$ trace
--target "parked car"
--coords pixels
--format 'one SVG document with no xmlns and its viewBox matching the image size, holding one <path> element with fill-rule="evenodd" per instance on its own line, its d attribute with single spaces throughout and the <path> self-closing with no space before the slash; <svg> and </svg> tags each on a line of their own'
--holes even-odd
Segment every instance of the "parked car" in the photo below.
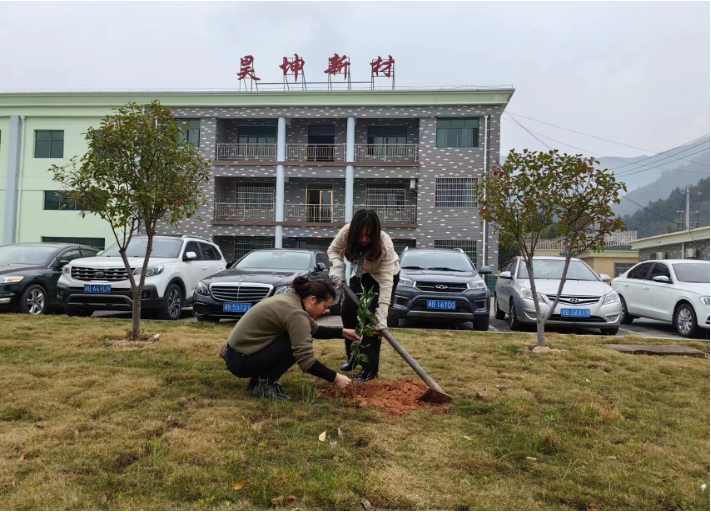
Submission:
<svg viewBox="0 0 711 512">
<path fill-rule="evenodd" d="M 15 311 L 36 315 L 50 313 L 60 305 L 57 300 L 57 283 L 64 265 L 78 258 L 95 256 L 99 249 L 82 245 L 61 243 L 24 243 L 0 246 L 0 312 Z"/>
<path fill-rule="evenodd" d="M 311 279 L 322 279 L 330 281 L 328 274 L 331 264 L 326 253 L 312 250 L 278 249 L 253 250 L 236 262 L 228 269 L 200 281 L 194 293 L 193 312 L 199 322 L 218 322 L 223 318 L 240 318 L 254 305 L 265 298 L 287 292 L 292 281 L 298 276 L 305 276 Z M 336 303 L 331 309 L 331 314 L 340 314 L 340 308 Z"/>
<path fill-rule="evenodd" d="M 208 240 L 191 236 L 176 237 L 155 235 L 141 300 L 141 310 L 155 311 L 159 319 L 176 320 L 180 318 L 183 307 L 190 306 L 195 288 L 200 280 L 226 269 L 226 263 L 218 247 Z M 96 310 L 131 311 L 133 302 L 130 282 L 116 243 L 97 257 L 77 259 L 64 266 L 62 274 L 58 282 L 58 295 L 68 316 L 89 316 Z M 127 250 L 128 261 L 135 276 L 139 278 L 147 249 L 147 236 L 134 236 Z"/>
<path fill-rule="evenodd" d="M 480 274 L 491 274 L 491 268 L 483 266 L 478 270 L 466 254 L 460 249 L 407 249 L 401 255 L 400 264 L 401 268 L 400 279 L 394 294 L 392 306 L 389 310 L 387 322 L 389 327 L 398 327 L 400 319 L 406 318 L 455 323 L 473 322 L 475 330 L 487 331 L 489 327 L 489 291 Z"/>
<path fill-rule="evenodd" d="M 571 258 L 563 290 L 558 304 L 546 325 L 561 325 L 573 327 L 584 327 L 599 328 L 604 335 L 615 335 L 618 331 L 622 312 L 620 299 L 616 291 L 603 281 L 610 281 L 609 276 L 603 274 L 599 276 L 586 264 L 581 259 Z M 529 275 L 523 257 L 516 257 L 507 265 L 498 277 L 494 299 L 494 313 L 496 319 L 503 319 L 509 314 L 509 325 L 512 331 L 520 330 L 523 324 L 536 324 L 536 312 L 530 285 Z M 533 267 L 536 287 L 542 313 L 547 314 L 555 300 L 563 273 L 565 258 L 559 257 L 534 257 Z"/>
<path fill-rule="evenodd" d="M 694 337 L 704 330 L 708 331 L 710 326 L 709 285 L 711 264 L 707 261 L 685 260 L 653 260 L 640 263 L 612 281 L 612 286 L 621 297 L 622 309 L 622 324 L 631 324 L 635 318 L 645 317 L 672 323 L 679 334 L 685 337 Z"/>
</svg>

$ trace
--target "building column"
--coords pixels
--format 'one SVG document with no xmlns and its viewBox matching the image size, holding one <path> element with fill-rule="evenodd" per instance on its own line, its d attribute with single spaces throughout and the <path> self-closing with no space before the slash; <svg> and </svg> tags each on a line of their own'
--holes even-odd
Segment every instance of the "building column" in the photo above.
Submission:
<svg viewBox="0 0 711 512">
<path fill-rule="evenodd" d="M 353 214 L 354 180 L 354 166 L 347 164 L 352 164 L 355 159 L 355 134 L 356 118 L 351 116 L 347 118 L 346 151 L 346 161 L 345 192 L 345 221 L 349 223 L 352 218 Z"/>
<path fill-rule="evenodd" d="M 286 150 L 286 117 L 278 117 L 277 144 L 277 157 L 276 180 L 276 190 L 275 221 L 281 224 L 284 220 L 284 206 L 285 184 L 285 170 L 284 166 Z M 283 248 L 283 226 L 278 224 L 275 228 L 275 248 Z"/>
<path fill-rule="evenodd" d="M 21 179 L 22 151 L 22 135 L 24 131 L 24 123 L 22 117 L 14 114 L 10 119 L 10 128 L 8 148 L 8 156 L 7 179 L 5 210 L 3 229 L 3 245 L 20 242 L 16 238 L 16 231 L 19 220 L 18 206 L 20 199 L 18 191 Z"/>
</svg>

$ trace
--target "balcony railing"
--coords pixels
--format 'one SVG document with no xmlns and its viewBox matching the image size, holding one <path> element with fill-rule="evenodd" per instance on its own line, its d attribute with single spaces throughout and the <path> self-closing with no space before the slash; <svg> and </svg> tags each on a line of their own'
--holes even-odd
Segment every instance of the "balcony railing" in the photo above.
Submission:
<svg viewBox="0 0 711 512">
<path fill-rule="evenodd" d="M 345 162 L 345 144 L 340 144 L 326 145 L 322 144 L 316 145 L 294 144 L 288 144 L 286 147 L 286 161 L 311 162 Z"/>
<path fill-rule="evenodd" d="M 322 223 L 335 222 L 345 222 L 345 210 L 344 205 L 330 205 L 296 204 L 284 204 L 284 220 L 287 222 L 318 222 Z"/>
<path fill-rule="evenodd" d="M 236 160 L 273 161 L 277 160 L 276 154 L 277 144 L 217 144 L 217 160 Z"/>
<path fill-rule="evenodd" d="M 414 162 L 418 161 L 419 154 L 417 144 L 357 144 L 355 147 L 355 160 L 361 162 Z"/>
<path fill-rule="evenodd" d="M 215 203 L 214 220 L 232 220 L 243 221 L 250 220 L 273 221 L 275 217 L 275 204 L 246 204 L 224 203 Z"/>
<path fill-rule="evenodd" d="M 365 210 L 374 210 L 378 215 L 381 222 L 401 222 L 414 223 L 416 220 L 416 205 L 354 205 L 354 211 Z"/>
</svg>

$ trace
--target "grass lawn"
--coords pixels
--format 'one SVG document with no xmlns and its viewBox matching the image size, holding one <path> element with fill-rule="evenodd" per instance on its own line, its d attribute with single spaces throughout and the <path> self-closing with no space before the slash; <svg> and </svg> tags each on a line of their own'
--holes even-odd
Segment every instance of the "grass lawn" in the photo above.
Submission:
<svg viewBox="0 0 711 512">
<path fill-rule="evenodd" d="M 395 331 L 396 338 L 455 399 L 449 413 L 437 415 L 425 409 L 391 419 L 380 410 L 347 408 L 343 402 L 324 400 L 315 393 L 327 384 L 293 368 L 283 380 L 292 396 L 291 403 L 268 403 L 251 398 L 243 388 L 246 381 L 227 373 L 218 353 L 232 326 L 144 322 L 149 334 L 161 333 L 162 342 L 141 348 L 115 349 L 101 339 L 121 337 L 130 323 L 116 320 L 0 315 L 0 509 L 362 509 L 361 497 L 378 509 L 586 509 L 688 509 L 709 510 L 709 491 L 700 491 L 709 481 L 709 359 L 623 355 L 601 347 L 602 339 L 550 334 L 549 343 L 570 352 L 559 354 L 529 354 L 521 349 L 535 341 L 534 336 L 468 332 Z M 385 342 L 380 377 L 392 379 L 415 375 Z M 343 360 L 342 341 L 316 340 L 317 356 L 332 368 Z M 297 501 L 274 506 L 271 499 L 291 494 Z M 708 343 L 690 342 L 692 346 L 708 351 Z M 651 343 L 655 341 L 629 337 L 626 342 Z M 327 442 L 317 441 L 323 431 L 329 432 Z M 238 482 L 248 482 L 242 490 L 232 490 Z"/>
</svg>

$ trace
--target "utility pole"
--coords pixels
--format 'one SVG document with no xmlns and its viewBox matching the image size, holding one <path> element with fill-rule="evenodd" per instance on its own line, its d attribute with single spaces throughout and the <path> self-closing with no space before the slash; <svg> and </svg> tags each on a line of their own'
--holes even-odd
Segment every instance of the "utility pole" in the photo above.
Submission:
<svg viewBox="0 0 711 512">
<path fill-rule="evenodd" d="M 687 185 L 686 188 L 686 206 L 685 225 L 685 229 L 688 230 L 690 229 L 690 201 L 691 189 L 691 185 Z"/>
</svg>

